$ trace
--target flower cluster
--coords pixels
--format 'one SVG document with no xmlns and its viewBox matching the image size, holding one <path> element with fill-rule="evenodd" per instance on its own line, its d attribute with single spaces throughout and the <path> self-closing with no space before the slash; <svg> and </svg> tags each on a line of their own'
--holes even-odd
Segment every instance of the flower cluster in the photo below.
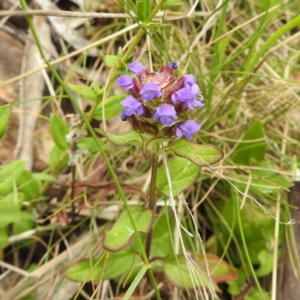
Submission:
<svg viewBox="0 0 300 300">
<path fill-rule="evenodd" d="M 128 120 L 132 123 L 133 129 L 143 133 L 147 133 L 156 136 L 161 135 L 171 137 L 176 135 L 178 137 L 186 136 L 186 138 L 191 139 L 196 131 L 200 130 L 200 125 L 193 121 L 188 119 L 185 113 L 188 110 L 192 110 L 196 107 L 204 107 L 203 98 L 194 75 L 185 75 L 176 80 L 174 74 L 174 70 L 179 66 L 174 62 L 162 67 L 159 72 L 149 72 L 140 62 L 133 62 L 127 67 L 133 74 L 133 76 L 123 75 L 117 79 L 117 83 L 122 87 L 129 91 L 131 95 L 124 99 L 121 103 L 123 107 L 122 120 Z"/>
</svg>

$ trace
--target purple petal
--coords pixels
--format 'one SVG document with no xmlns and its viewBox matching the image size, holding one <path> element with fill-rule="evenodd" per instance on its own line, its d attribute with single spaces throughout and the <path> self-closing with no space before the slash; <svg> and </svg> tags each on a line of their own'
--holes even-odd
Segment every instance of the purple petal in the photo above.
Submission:
<svg viewBox="0 0 300 300">
<path fill-rule="evenodd" d="M 161 90 L 160 89 L 155 83 L 151 82 L 150 82 L 146 84 L 140 92 L 140 94 L 144 100 L 152 100 L 153 98 L 157 98 L 161 96 L 162 96 Z"/>
<path fill-rule="evenodd" d="M 186 102 L 192 99 L 193 99 L 194 95 L 187 89 L 185 88 L 183 88 L 172 94 L 171 99 L 173 102 L 174 103 L 182 102 Z"/>
<path fill-rule="evenodd" d="M 184 78 L 185 82 L 184 80 L 185 87 L 187 87 L 187 88 L 192 86 L 192 85 L 196 83 L 196 79 L 194 75 L 188 74 L 184 76 Z"/>
<path fill-rule="evenodd" d="M 125 117 L 129 117 L 136 112 L 140 112 L 141 110 L 142 103 L 138 101 L 138 100 L 131 96 L 130 96 L 120 102 L 122 106 L 123 104 L 123 109 L 122 116 Z"/>
<path fill-rule="evenodd" d="M 198 85 L 199 84 L 193 84 L 190 89 L 191 93 L 195 96 L 198 96 L 200 93 L 200 89 Z"/>
<path fill-rule="evenodd" d="M 119 77 L 116 82 L 122 87 L 126 89 L 127 90 L 133 87 L 133 79 L 130 77 L 126 75 L 123 75 Z"/>
<path fill-rule="evenodd" d="M 156 111 L 153 117 L 153 120 L 157 120 L 160 119 L 161 123 L 166 126 L 167 126 L 171 125 L 173 121 L 177 119 L 176 112 L 173 106 L 166 104 L 164 104 L 156 109 Z"/>
<path fill-rule="evenodd" d="M 186 120 L 188 121 L 183 122 L 178 125 L 177 124 L 176 130 L 176 134 L 178 137 L 182 137 L 184 135 L 187 137 L 185 138 L 191 139 L 196 131 L 198 131 L 201 127 L 199 124 L 191 120 Z"/>
<path fill-rule="evenodd" d="M 175 116 L 161 116 L 160 121 L 161 119 L 161 123 L 165 126 L 170 126 L 173 122 L 173 121 L 177 119 L 177 117 Z"/>
<path fill-rule="evenodd" d="M 128 69 L 136 75 L 140 75 L 139 74 L 142 70 L 146 70 L 146 68 L 139 62 L 134 62 L 130 64 L 129 63 Z"/>
</svg>

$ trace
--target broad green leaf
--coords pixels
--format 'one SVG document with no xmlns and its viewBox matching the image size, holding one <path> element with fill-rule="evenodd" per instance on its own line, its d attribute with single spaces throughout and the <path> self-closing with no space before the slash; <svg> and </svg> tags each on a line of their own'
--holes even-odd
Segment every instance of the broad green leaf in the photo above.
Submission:
<svg viewBox="0 0 300 300">
<path fill-rule="evenodd" d="M 51 151 L 50 154 L 49 164 L 51 169 L 55 168 L 59 163 L 60 165 L 59 171 L 66 167 L 68 163 L 69 157 L 70 156 L 66 155 L 65 156 L 66 152 L 61 150 L 60 148 L 55 145 L 54 146 Z M 63 161 L 60 160 L 64 159 L 63 160 Z"/>
<path fill-rule="evenodd" d="M 26 170 L 24 170 L 22 174 L 18 180 L 17 183 L 20 190 L 22 192 L 26 195 L 28 200 L 32 200 L 34 197 L 38 192 L 40 188 L 40 183 L 33 177 L 31 172 Z"/>
<path fill-rule="evenodd" d="M 13 234 L 16 235 L 25 232 L 34 228 L 34 224 L 33 218 L 31 213 L 25 212 L 22 211 L 21 214 L 20 220 L 18 221 L 13 223 Z"/>
<path fill-rule="evenodd" d="M 23 171 L 25 166 L 25 162 L 21 160 L 14 160 L 5 166 L 1 169 L 0 170 L 0 182 L 6 180 L 8 177 L 13 176 L 16 178 L 21 175 L 22 171 Z"/>
<path fill-rule="evenodd" d="M 60 150 L 65 151 L 69 148 L 69 146 L 66 140 L 66 136 L 69 132 L 69 128 L 67 125 L 59 116 L 55 115 L 52 114 L 51 117 L 50 122 L 50 126 L 52 137 L 56 145 Z"/>
<path fill-rule="evenodd" d="M 56 180 L 55 176 L 50 175 L 42 172 L 38 173 L 32 173 L 32 175 L 35 180 L 42 181 L 47 181 L 52 182 Z"/>
<path fill-rule="evenodd" d="M 159 218 L 156 221 L 153 227 L 152 236 L 152 241 L 151 245 L 150 258 L 153 257 L 165 257 L 173 253 L 174 253 L 174 246 L 172 242 L 172 232 L 174 232 L 175 222 L 174 218 L 170 213 L 168 217 L 165 211 L 164 212 L 160 214 Z"/>
<path fill-rule="evenodd" d="M 104 105 L 104 110 L 105 118 L 108 119 L 109 119 L 117 115 L 121 114 L 122 110 L 122 106 L 120 103 L 121 101 L 127 97 L 127 95 L 123 94 L 119 94 L 121 95 L 116 95 L 109 98 L 105 100 Z M 98 120 L 103 120 L 103 102 L 99 103 L 96 110 L 94 114 L 94 118 Z"/>
<path fill-rule="evenodd" d="M 86 86 L 81 86 L 68 83 L 68 86 L 76 92 L 81 96 L 87 99 L 97 102 L 99 102 L 103 93 L 103 89 L 98 90 L 95 88 L 90 87 Z"/>
<path fill-rule="evenodd" d="M 129 217 L 126 210 L 121 213 L 119 219 L 115 223 L 111 230 L 103 234 L 103 248 L 107 250 L 112 252 L 117 251 L 123 249 L 129 245 L 134 235 L 134 231 Z M 129 210 L 135 224 L 139 232 L 148 233 L 152 225 L 153 214 L 151 210 L 136 206 L 130 206 Z"/>
<path fill-rule="evenodd" d="M 136 5 L 137 14 L 142 22 L 146 21 L 151 12 L 151 5 L 152 1 L 150 0 L 137 0 Z"/>
<path fill-rule="evenodd" d="M 264 138 L 264 134 L 263 125 L 261 121 L 257 120 L 251 126 L 244 136 L 241 143 L 237 146 L 233 154 L 234 157 L 233 160 L 236 164 L 245 165 L 251 165 L 251 161 L 254 160 L 258 162 L 262 161 L 264 157 L 266 143 Z"/>
<path fill-rule="evenodd" d="M 258 254 L 258 258 L 260 262 L 260 266 L 258 270 L 255 271 L 256 275 L 260 277 L 263 276 L 265 276 L 271 273 L 273 269 L 273 265 L 274 255 L 271 253 L 264 249 L 262 249 Z"/>
<path fill-rule="evenodd" d="M 180 254 L 181 255 L 167 257 L 164 262 L 164 271 L 169 280 L 176 286 L 181 287 L 179 288 L 193 289 L 194 285 L 199 288 L 202 287 L 206 288 L 209 287 L 214 288 L 217 292 L 219 289 L 215 282 L 212 281 L 207 274 L 205 265 L 195 260 L 191 257 L 189 258 L 194 261 L 189 264 L 193 266 L 193 270 L 189 270 L 189 269 L 186 263 L 186 259 L 184 255 Z"/>
<path fill-rule="evenodd" d="M 21 204 L 24 200 L 24 194 L 22 193 L 18 193 L 12 192 L 8 194 L 0 200 L 0 204 L 3 203 L 12 203 L 19 204 L 17 203 Z"/>
<path fill-rule="evenodd" d="M 21 206 L 20 204 L 12 203 L 2 203 L 0 200 L 0 227 L 2 228 L 8 225 L 8 224 L 20 221 L 21 217 Z"/>
<path fill-rule="evenodd" d="M 0 109 L 0 141 L 4 135 L 6 131 L 9 119 L 10 111 L 10 106 L 8 105 L 3 105 Z"/>
<path fill-rule="evenodd" d="M 4 228 L 0 228 L 0 249 L 2 249 L 7 245 L 8 241 L 8 233 L 6 229 Z"/>
<path fill-rule="evenodd" d="M 228 289 L 227 290 L 230 294 L 235 296 L 240 294 L 241 292 L 244 288 L 246 280 L 245 274 L 244 270 L 236 269 L 235 270 L 238 276 L 237 280 L 233 281 L 227 282 L 228 286 Z"/>
<path fill-rule="evenodd" d="M 98 281 L 102 278 L 104 280 L 114 278 L 119 276 L 127 272 L 131 269 L 134 262 L 135 256 L 134 252 L 132 252 L 130 248 L 118 252 L 112 253 L 105 252 L 100 259 L 87 259 L 77 263 L 71 267 L 66 271 L 66 276 L 70 279 L 74 281 L 92 281 L 90 280 Z"/>
<path fill-rule="evenodd" d="M 261 294 L 261 291 L 257 288 L 252 288 L 248 294 L 244 296 L 244 300 L 259 300 L 257 299 L 271 300 L 271 297 L 269 293 L 264 290 L 263 289 Z M 262 294 L 263 292 L 263 296 Z M 287 298 L 286 300 L 288 300 Z"/>
<path fill-rule="evenodd" d="M 137 145 L 141 145 L 142 143 L 142 139 L 140 135 L 137 132 L 133 131 L 128 132 L 121 135 L 114 135 L 107 132 L 105 132 L 105 133 L 99 130 L 94 130 L 105 135 L 106 135 L 107 139 L 112 143 L 116 145 L 121 146 L 130 144 Z"/>
<path fill-rule="evenodd" d="M 227 262 L 212 254 L 208 253 L 206 253 L 206 258 L 210 272 L 212 273 L 212 276 L 216 283 L 226 282 L 233 281 L 237 280 L 238 276 L 238 275 L 234 270 Z M 196 259 L 203 264 L 205 264 L 204 254 L 200 254 L 198 255 L 197 255 Z"/>
<path fill-rule="evenodd" d="M 214 164 L 220 161 L 223 157 L 223 151 L 216 146 L 212 145 L 200 145 L 190 141 L 182 139 L 175 141 L 170 147 L 166 147 L 166 151 L 172 151 L 175 155 L 186 158 L 196 165 L 199 166 L 206 166 L 209 164 Z"/>
<path fill-rule="evenodd" d="M 118 55 L 106 55 L 105 58 L 105 64 L 108 66 L 106 67 L 113 68 L 115 66 L 120 58 Z"/>
<path fill-rule="evenodd" d="M 93 153 L 99 151 L 100 151 L 98 145 L 93 137 L 86 137 L 84 138 L 78 142 L 78 146 L 82 149 L 87 150 L 91 153 Z M 103 141 L 100 139 L 98 139 L 98 144 L 99 142 L 102 147 L 105 145 Z"/>
<path fill-rule="evenodd" d="M 16 184 L 16 183 L 22 175 L 24 169 L 25 163 L 25 162 L 20 160 L 16 160 L 11 162 L 2 169 L 0 171 L 0 196 L 4 196 L 11 192 Z"/>
<path fill-rule="evenodd" d="M 176 155 L 173 159 L 168 162 L 168 166 L 170 173 L 172 186 L 172 190 L 173 196 L 176 196 L 193 183 L 197 179 L 200 169 L 197 165 L 195 165 L 188 159 L 177 156 Z M 170 195 L 170 191 L 168 181 L 166 174 L 165 166 L 163 165 L 158 169 L 156 185 L 158 190 L 162 192 L 168 196 Z"/>
</svg>

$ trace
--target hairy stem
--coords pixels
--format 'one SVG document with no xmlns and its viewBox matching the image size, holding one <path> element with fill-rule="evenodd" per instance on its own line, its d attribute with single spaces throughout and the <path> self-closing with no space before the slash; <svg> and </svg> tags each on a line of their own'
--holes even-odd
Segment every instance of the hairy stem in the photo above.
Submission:
<svg viewBox="0 0 300 300">
<path fill-rule="evenodd" d="M 149 208 L 153 211 L 153 215 L 155 214 L 155 210 L 156 198 L 155 199 L 156 193 L 156 184 L 158 165 L 158 154 L 154 152 L 151 156 L 151 177 L 149 198 Z M 151 245 L 152 239 L 152 227 L 147 235 L 145 251 L 148 259 L 149 259 Z"/>
</svg>

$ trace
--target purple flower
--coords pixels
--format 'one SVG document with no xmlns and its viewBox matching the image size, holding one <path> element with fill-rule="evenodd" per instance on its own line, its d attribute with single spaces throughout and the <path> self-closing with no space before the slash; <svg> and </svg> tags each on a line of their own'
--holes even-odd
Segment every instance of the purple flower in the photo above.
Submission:
<svg viewBox="0 0 300 300">
<path fill-rule="evenodd" d="M 176 126 L 176 135 L 180 138 L 184 135 L 187 137 L 185 138 L 191 139 L 196 131 L 198 131 L 201 127 L 199 124 L 191 120 L 187 120 L 187 121 L 182 122 L 177 125 Z"/>
<path fill-rule="evenodd" d="M 182 88 L 172 94 L 171 99 L 173 102 L 174 103 L 182 102 L 186 102 L 193 99 L 194 95 L 193 93 L 186 88 Z"/>
<path fill-rule="evenodd" d="M 146 70 L 146 69 L 141 63 L 137 62 L 132 62 L 134 63 L 129 64 L 128 69 L 136 75 L 139 75 L 140 72 L 144 70 Z"/>
<path fill-rule="evenodd" d="M 126 75 L 123 75 L 119 77 L 116 82 L 122 87 L 126 89 L 127 90 L 128 90 L 133 87 L 133 79 L 130 77 Z"/>
<path fill-rule="evenodd" d="M 166 104 L 164 104 L 156 109 L 156 111 L 153 117 L 153 120 L 157 121 L 156 120 L 160 119 L 161 123 L 166 126 L 170 126 L 171 125 L 173 121 L 177 119 L 176 112 L 173 106 Z"/>
<path fill-rule="evenodd" d="M 200 93 L 200 90 L 198 85 L 197 84 L 193 84 L 188 88 L 184 88 L 180 89 L 174 93 L 171 97 L 171 100 L 175 103 L 181 102 L 184 103 L 183 108 L 184 110 L 189 109 L 193 110 L 195 106 L 196 107 L 203 107 L 204 105 L 202 101 L 203 99 Z"/>
<path fill-rule="evenodd" d="M 170 68 L 174 70 L 178 68 L 178 64 L 175 62 L 170 62 L 169 64 Z"/>
<path fill-rule="evenodd" d="M 186 88 L 189 88 L 196 83 L 196 79 L 194 75 L 188 74 L 184 76 L 184 83 Z"/>
<path fill-rule="evenodd" d="M 146 84 L 140 92 L 140 94 L 144 100 L 153 100 L 151 99 L 156 98 L 162 96 L 162 93 L 160 89 L 157 84 L 153 83 L 154 82 L 150 82 Z"/>
<path fill-rule="evenodd" d="M 123 107 L 123 111 L 121 117 L 123 119 L 127 118 L 131 116 L 132 116 L 136 111 L 137 115 L 142 115 L 144 111 L 144 107 L 143 104 L 133 97 L 131 95 L 120 102 Z"/>
</svg>

